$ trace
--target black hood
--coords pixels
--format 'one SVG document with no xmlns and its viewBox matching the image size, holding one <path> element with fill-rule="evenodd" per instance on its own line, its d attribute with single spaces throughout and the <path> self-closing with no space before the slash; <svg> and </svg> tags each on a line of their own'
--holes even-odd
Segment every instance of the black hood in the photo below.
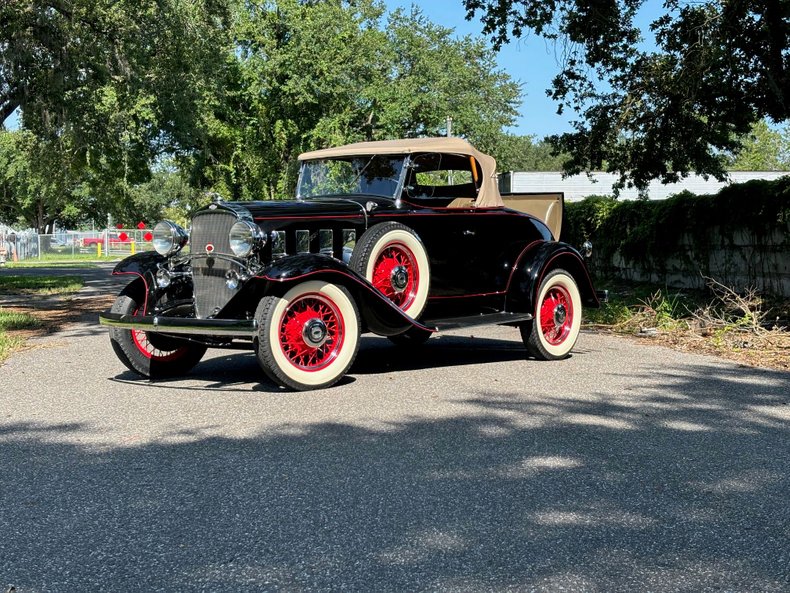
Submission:
<svg viewBox="0 0 790 593">
<path fill-rule="evenodd" d="M 240 208 L 248 211 L 256 222 L 260 223 L 268 220 L 302 218 L 340 217 L 345 218 L 365 218 L 364 206 L 355 201 L 344 199 L 323 199 L 306 201 L 283 200 L 240 202 L 230 202 L 225 204 L 235 209 Z"/>
</svg>

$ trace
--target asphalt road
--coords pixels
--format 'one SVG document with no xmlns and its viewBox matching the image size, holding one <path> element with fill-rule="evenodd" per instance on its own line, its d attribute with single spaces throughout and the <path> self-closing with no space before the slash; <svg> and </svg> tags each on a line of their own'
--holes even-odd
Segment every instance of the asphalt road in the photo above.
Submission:
<svg viewBox="0 0 790 593">
<path fill-rule="evenodd" d="M 128 372 L 113 355 L 105 331 L 93 324 L 80 324 L 41 340 L 0 367 L 0 592 L 142 591 L 655 591 L 790 591 L 790 374 L 749 368 L 614 337 L 583 333 L 572 358 L 552 364 L 526 360 L 515 329 L 489 328 L 435 337 L 423 348 L 404 352 L 380 338 L 366 337 L 348 379 L 332 390 L 287 394 L 263 378 L 251 353 L 215 351 L 185 379 L 150 384 Z M 105 290 L 99 275 L 90 272 L 89 292 Z"/>
</svg>

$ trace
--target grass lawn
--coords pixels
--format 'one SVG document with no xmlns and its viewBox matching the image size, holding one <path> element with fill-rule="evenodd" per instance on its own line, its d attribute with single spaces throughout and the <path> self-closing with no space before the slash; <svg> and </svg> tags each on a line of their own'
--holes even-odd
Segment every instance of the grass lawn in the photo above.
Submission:
<svg viewBox="0 0 790 593">
<path fill-rule="evenodd" d="M 21 346 L 24 341 L 22 338 L 15 336 L 11 336 L 4 331 L 0 330 L 0 363 L 4 362 L 9 357 L 12 352 Z"/>
<path fill-rule="evenodd" d="M 34 294 L 43 295 L 66 294 L 77 292 L 81 289 L 84 283 L 82 278 L 71 276 L 22 276 L 6 275 L 4 274 L 0 276 L 0 293 L 5 294 Z"/>
<path fill-rule="evenodd" d="M 6 359 L 14 349 L 18 348 L 24 341 L 21 337 L 9 335 L 6 330 L 36 329 L 43 325 L 39 319 L 28 313 L 23 313 L 7 311 L 0 308 L 0 364 Z"/>
<path fill-rule="evenodd" d="M 11 263 L 6 264 L 6 268 L 11 269 L 48 268 L 59 268 L 63 267 L 72 268 L 98 268 L 97 261 L 79 260 L 30 260 L 26 260 L 21 262 Z"/>
<path fill-rule="evenodd" d="M 0 277 L 0 294 L 49 295 L 71 294 L 79 291 L 83 284 L 83 279 L 79 277 L 47 276 L 20 276 L 8 275 L 4 273 Z M 4 361 L 12 352 L 24 343 L 24 337 L 11 332 L 15 332 L 41 329 L 45 325 L 43 321 L 31 313 L 5 310 L 0 306 L 0 362 Z"/>
<path fill-rule="evenodd" d="M 100 259 L 95 252 L 85 253 L 72 253 L 68 251 L 61 253 L 46 253 L 42 254 L 41 258 L 36 257 L 15 262 L 12 262 L 9 256 L 5 267 L 12 268 L 45 267 L 58 266 L 81 267 L 95 267 L 98 262 L 112 262 L 119 261 L 130 254 L 113 254 L 109 256 L 104 255 Z"/>
</svg>

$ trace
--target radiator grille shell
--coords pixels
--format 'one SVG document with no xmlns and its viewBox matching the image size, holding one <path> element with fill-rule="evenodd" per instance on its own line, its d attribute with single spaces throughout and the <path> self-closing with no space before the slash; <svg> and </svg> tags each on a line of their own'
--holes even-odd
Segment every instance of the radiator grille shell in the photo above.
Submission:
<svg viewBox="0 0 790 593">
<path fill-rule="evenodd" d="M 226 275 L 229 270 L 240 271 L 240 266 L 229 258 L 233 258 L 229 242 L 229 231 L 238 218 L 232 211 L 216 210 L 197 215 L 193 218 L 190 241 L 196 317 L 202 319 L 213 317 L 219 310 L 223 308 L 236 292 L 226 287 Z"/>
</svg>

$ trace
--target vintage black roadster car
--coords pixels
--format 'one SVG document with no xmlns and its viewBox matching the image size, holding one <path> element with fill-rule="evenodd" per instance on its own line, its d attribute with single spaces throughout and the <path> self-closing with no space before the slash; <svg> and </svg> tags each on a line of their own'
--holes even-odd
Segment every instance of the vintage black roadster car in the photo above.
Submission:
<svg viewBox="0 0 790 593">
<path fill-rule="evenodd" d="M 579 251 L 557 240 L 562 212 L 562 196 L 522 196 L 507 207 L 498 190 L 494 160 L 457 137 L 360 143 L 303 154 L 295 201 L 226 202 L 218 198 L 194 215 L 189 232 L 167 220 L 156 225 L 153 235 L 154 251 L 139 253 L 119 262 L 113 273 L 131 275 L 133 279 L 99 321 L 110 328 L 111 347 L 130 370 L 152 379 L 182 375 L 198 363 L 208 348 L 253 348 L 266 375 L 281 386 L 302 391 L 330 386 L 343 377 L 354 361 L 363 331 L 385 336 L 397 344 L 420 344 L 436 331 L 483 324 L 503 324 L 518 327 L 528 352 L 538 359 L 566 358 L 578 338 L 583 305 L 595 308 L 600 304 Z"/>
</svg>

